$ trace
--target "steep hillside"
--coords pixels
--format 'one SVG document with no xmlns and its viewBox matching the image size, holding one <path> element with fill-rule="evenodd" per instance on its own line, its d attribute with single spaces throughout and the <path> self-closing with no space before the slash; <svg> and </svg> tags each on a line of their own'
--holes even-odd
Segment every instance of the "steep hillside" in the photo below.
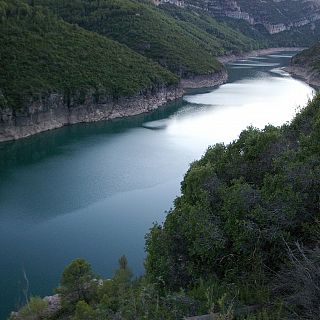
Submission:
<svg viewBox="0 0 320 320">
<path fill-rule="evenodd" d="M 91 31 L 98 32 L 124 44 L 159 63 L 179 76 L 186 78 L 196 75 L 207 75 L 221 70 L 222 66 L 214 57 L 230 51 L 237 51 L 248 50 L 256 46 L 252 40 L 209 18 L 200 25 L 198 17 L 193 16 L 176 20 L 172 11 L 166 10 L 160 10 L 150 3 L 131 0 L 92 1 L 86 0 L 68 1 L 62 0 L 34 0 L 38 4 L 45 5 L 68 22 L 77 24 Z"/>
<path fill-rule="evenodd" d="M 203 44 L 207 49 L 212 51 L 214 55 L 221 55 L 238 53 L 257 49 L 263 46 L 264 43 L 256 41 L 240 32 L 232 28 L 223 22 L 219 22 L 211 16 L 203 12 L 196 11 L 166 3 L 166 4 L 160 6 L 160 10 L 173 17 L 182 28 L 190 33 L 195 35 L 204 33 L 208 36 L 204 38 Z"/>
<path fill-rule="evenodd" d="M 1 60 L 0 87 L 1 107 L 0 120 L 0 136 L 4 135 L 9 126 L 13 131 L 15 126 L 29 126 L 31 131 L 32 123 L 38 116 L 37 125 L 47 127 L 43 123 L 47 118 L 42 118 L 38 113 L 44 116 L 48 110 L 48 116 L 56 112 L 58 118 L 64 117 L 64 121 L 73 121 L 77 123 L 77 119 L 70 120 L 70 112 L 78 107 L 87 104 L 88 110 L 87 119 L 83 116 L 80 120 L 89 120 L 91 112 L 95 114 L 98 119 L 98 113 L 97 109 L 105 108 L 105 113 L 112 113 L 105 105 L 121 98 L 145 94 L 155 94 L 164 88 L 178 84 L 178 78 L 168 71 L 131 50 L 127 47 L 99 35 L 69 24 L 57 19 L 51 14 L 40 8 L 34 8 L 18 0 L 0 0 L 0 38 L 1 42 L 0 51 Z M 50 119 L 57 122 L 53 127 L 61 125 L 60 119 Z M 27 116 L 33 114 L 32 119 Z M 107 115 L 101 113 L 100 117 Z M 153 100 L 152 105 L 157 104 Z"/>
<path fill-rule="evenodd" d="M 320 225 L 319 221 L 320 163 L 319 150 L 320 128 L 319 115 L 320 97 L 318 96 L 290 123 L 278 128 L 267 126 L 263 131 L 253 128 L 249 128 L 241 133 L 239 139 L 228 145 L 218 144 L 209 148 L 203 158 L 192 164 L 181 185 L 182 195 L 175 200 L 174 207 L 169 213 L 163 225 L 155 225 L 147 238 L 147 250 L 148 254 L 145 265 L 151 282 L 176 290 L 180 288 L 198 288 L 191 291 L 193 297 L 198 297 L 200 288 L 206 287 L 206 282 L 211 283 L 212 287 L 207 287 L 213 297 L 214 306 L 231 316 L 222 319 L 318 319 L 319 315 L 317 311 L 320 306 L 320 291 L 318 287 L 320 262 L 319 257 Z M 244 311 L 243 304 L 256 307 L 251 310 L 280 308 L 278 315 L 268 315 L 253 317 L 233 317 L 228 308 Z M 314 248 L 312 262 L 308 258 Z"/>
<path fill-rule="evenodd" d="M 317 44 L 308 49 L 307 49 L 296 55 L 292 58 L 291 65 L 289 69 L 291 72 L 306 79 L 309 83 L 315 85 L 319 87 L 320 85 L 320 43 Z"/>
<path fill-rule="evenodd" d="M 204 11 L 217 18 L 228 21 L 232 20 L 246 22 L 242 25 L 242 29 L 247 36 L 251 33 L 250 29 L 254 29 L 254 33 L 260 34 L 256 39 L 261 38 L 265 38 L 274 44 L 283 45 L 307 45 L 319 39 L 320 2 L 316 0 L 297 1 L 293 0 L 282 0 L 284 1 L 270 0 L 263 1 L 255 0 L 185 0 L 181 1 L 175 0 L 168 1 L 179 6 L 187 7 Z M 286 32 L 285 35 L 273 37 L 275 35 L 280 34 Z M 160 0 L 157 4 L 168 2 Z M 305 35 L 302 38 L 301 34 Z M 288 42 L 288 35 L 290 38 Z"/>
<path fill-rule="evenodd" d="M 18 107 L 17 100 L 21 100 L 25 94 L 38 95 L 55 92 L 75 91 L 92 88 L 105 90 L 106 94 L 114 97 L 129 96 L 157 86 L 177 83 L 177 79 L 169 72 L 154 64 L 125 47 L 113 41 L 55 19 L 51 14 L 39 9 L 34 9 L 17 1 L 1 1 L 1 67 L 0 84 L 4 95 L 11 107 Z"/>
</svg>

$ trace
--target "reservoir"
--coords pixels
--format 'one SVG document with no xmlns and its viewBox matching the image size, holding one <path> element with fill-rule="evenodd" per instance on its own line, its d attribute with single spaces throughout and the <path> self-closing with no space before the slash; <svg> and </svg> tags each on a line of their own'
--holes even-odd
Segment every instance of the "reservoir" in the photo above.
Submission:
<svg viewBox="0 0 320 320">
<path fill-rule="evenodd" d="M 28 294 L 42 296 L 51 294 L 53 288 L 57 286 L 64 267 L 74 259 L 80 257 L 90 261 L 95 272 L 105 277 L 111 277 L 121 255 L 125 254 L 135 275 L 143 274 L 144 237 L 154 221 L 162 222 L 180 191 L 180 183 L 190 163 L 200 158 L 208 146 L 220 142 L 228 143 L 236 139 L 242 130 L 251 125 L 260 128 L 268 124 L 280 125 L 292 119 L 300 106 L 304 106 L 314 93 L 313 89 L 302 81 L 292 77 L 281 68 L 288 65 L 293 54 L 281 53 L 249 58 L 228 64 L 229 79 L 227 84 L 211 89 L 190 91 L 183 98 L 152 113 L 114 121 L 74 125 L 47 132 L 19 141 L 0 144 L 0 319 L 4 319 L 10 311 L 24 303 L 24 293 L 29 282 Z"/>
</svg>

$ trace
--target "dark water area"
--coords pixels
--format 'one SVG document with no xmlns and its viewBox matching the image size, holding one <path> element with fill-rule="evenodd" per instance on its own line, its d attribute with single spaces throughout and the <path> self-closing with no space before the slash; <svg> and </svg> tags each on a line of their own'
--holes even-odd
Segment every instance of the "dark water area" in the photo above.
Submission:
<svg viewBox="0 0 320 320">
<path fill-rule="evenodd" d="M 107 122 L 74 125 L 47 132 L 19 141 L 0 144 L 0 319 L 5 319 L 9 312 L 24 303 L 23 292 L 26 286 L 23 271 L 27 275 L 30 285 L 29 294 L 42 296 L 52 294 L 52 289 L 58 285 L 61 272 L 70 261 L 79 257 L 87 259 L 98 274 L 110 278 L 117 266 L 117 260 L 123 253 L 127 256 L 130 265 L 136 275 L 143 274 L 144 236 L 154 221 L 162 222 L 174 199 L 180 193 L 180 183 L 190 163 L 200 157 L 210 145 L 220 142 L 227 143 L 237 138 L 241 131 L 250 125 L 262 128 L 267 124 L 280 125 L 292 119 L 299 106 L 303 106 L 314 93 L 312 88 L 300 80 L 294 79 L 281 68 L 289 64 L 291 55 L 286 52 L 241 60 L 228 64 L 229 78 L 228 83 L 215 89 L 193 90 L 181 99 L 150 114 Z"/>
</svg>

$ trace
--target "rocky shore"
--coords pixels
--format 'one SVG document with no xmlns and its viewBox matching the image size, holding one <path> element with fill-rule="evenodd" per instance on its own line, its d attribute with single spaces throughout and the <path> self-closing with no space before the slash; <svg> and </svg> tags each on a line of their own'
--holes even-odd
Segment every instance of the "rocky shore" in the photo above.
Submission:
<svg viewBox="0 0 320 320">
<path fill-rule="evenodd" d="M 222 56 L 217 58 L 221 63 L 225 63 L 232 62 L 239 59 L 244 59 L 261 55 L 265 55 L 272 54 L 279 52 L 288 52 L 295 51 L 299 52 L 305 49 L 306 48 L 300 47 L 280 47 L 276 48 L 271 48 L 261 49 L 243 53 L 230 55 Z"/>
<path fill-rule="evenodd" d="M 181 86 L 186 89 L 193 89 L 198 88 L 213 87 L 218 86 L 226 82 L 228 78 L 228 76 L 227 72 L 224 68 L 223 70 L 212 75 L 196 76 L 192 78 L 184 79 L 181 80 Z"/>
<path fill-rule="evenodd" d="M 320 78 L 319 73 L 311 69 L 311 67 L 306 66 L 304 67 L 291 65 L 291 66 L 285 68 L 283 69 L 291 74 L 291 75 L 302 79 L 307 83 L 312 86 L 314 86 L 320 88 Z"/>
<path fill-rule="evenodd" d="M 175 100 L 183 96 L 185 89 L 190 88 L 213 87 L 225 83 L 227 79 L 227 73 L 225 69 L 212 75 L 198 76 L 188 79 L 182 79 L 179 86 L 167 88 L 163 87 L 156 90 L 148 91 L 132 97 L 126 98 L 113 99 L 109 97 L 100 97 L 98 102 L 93 93 L 87 95 L 84 99 L 77 96 L 75 96 L 68 101 L 60 94 L 51 94 L 47 97 L 37 101 L 26 102 L 23 108 L 17 111 L 10 109 L 0 109 L 0 142 L 21 139 L 42 132 L 58 128 L 70 124 L 74 124 L 84 122 L 94 122 L 102 120 L 109 120 L 122 117 L 127 117 L 149 112 L 154 110 L 167 103 Z"/>
<path fill-rule="evenodd" d="M 93 122 L 103 120 L 110 120 L 115 118 L 131 116 L 151 111 L 166 103 L 181 97 L 185 91 L 180 87 L 175 87 L 167 88 L 163 87 L 155 91 L 150 91 L 128 98 L 122 98 L 115 100 L 109 97 L 99 97 L 99 102 L 93 94 L 87 96 L 80 103 L 78 97 L 74 97 L 69 101 L 66 102 L 62 94 L 52 94 L 42 100 L 26 103 L 24 107 L 17 111 L 10 109 L 0 110 L 0 142 L 19 139 L 26 137 L 45 131 L 61 127 L 65 125 L 83 122 Z"/>
</svg>

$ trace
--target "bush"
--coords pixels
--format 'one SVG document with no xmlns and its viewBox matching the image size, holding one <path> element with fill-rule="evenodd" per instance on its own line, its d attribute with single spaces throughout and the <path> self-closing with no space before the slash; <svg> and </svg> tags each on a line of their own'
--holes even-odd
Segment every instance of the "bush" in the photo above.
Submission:
<svg viewBox="0 0 320 320">
<path fill-rule="evenodd" d="M 48 301 L 45 300 L 38 297 L 31 297 L 31 298 L 27 305 L 22 308 L 19 313 L 20 317 L 21 317 L 26 320 L 37 320 L 46 319 L 47 314 L 48 310 Z"/>
</svg>

